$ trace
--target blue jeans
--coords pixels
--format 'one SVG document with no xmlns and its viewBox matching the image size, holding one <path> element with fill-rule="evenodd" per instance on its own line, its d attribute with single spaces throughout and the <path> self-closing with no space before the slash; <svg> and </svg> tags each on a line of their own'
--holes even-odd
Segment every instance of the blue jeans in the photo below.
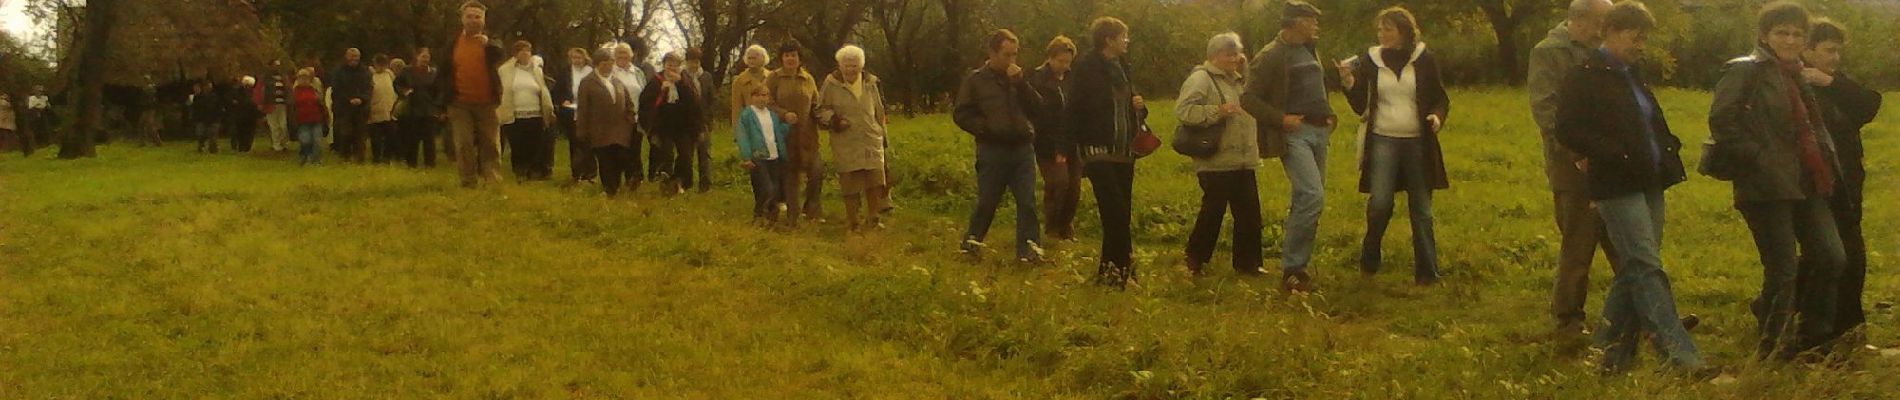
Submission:
<svg viewBox="0 0 1900 400">
<path fill-rule="evenodd" d="M 1018 258 L 1031 256 L 1032 242 L 1040 242 L 1035 194 L 1037 165 L 1033 147 L 1027 144 L 1013 145 L 999 145 L 979 143 L 976 148 L 977 201 L 971 215 L 965 238 L 980 242 L 984 241 L 1006 188 L 1011 193 L 1015 200 L 1017 252 Z"/>
<path fill-rule="evenodd" d="M 1604 221 L 1609 240 L 1619 250 L 1620 261 L 1605 301 L 1603 315 L 1609 324 L 1598 333 L 1597 341 L 1604 349 L 1603 369 L 1619 371 L 1630 368 L 1644 332 L 1650 333 L 1653 345 L 1673 366 L 1692 369 L 1704 367 L 1699 353 L 1685 328 L 1681 325 L 1667 274 L 1663 271 L 1660 252 L 1664 221 L 1664 197 L 1661 188 L 1645 192 L 1633 193 L 1596 201 L 1598 211 Z"/>
<path fill-rule="evenodd" d="M 1408 196 L 1409 219 L 1412 225 L 1412 241 L 1415 279 L 1421 282 L 1437 281 L 1438 277 L 1433 219 L 1431 205 L 1433 188 L 1425 168 L 1423 138 L 1399 138 L 1371 135 L 1367 144 L 1367 160 L 1369 167 L 1363 173 L 1368 174 L 1371 192 L 1367 209 L 1367 231 L 1362 243 L 1361 262 L 1362 271 L 1375 274 L 1380 268 L 1382 241 L 1394 211 L 1395 192 L 1403 188 Z"/>
<path fill-rule="evenodd" d="M 299 155 L 300 164 L 313 164 L 320 162 L 320 153 L 319 142 L 324 133 L 324 127 L 319 124 L 301 124 L 295 126 L 295 130 L 299 143 L 300 148 Z"/>
<path fill-rule="evenodd" d="M 1324 207 L 1324 186 L 1325 164 L 1330 128 L 1303 124 L 1300 129 L 1289 134 L 1286 153 L 1281 160 L 1292 189 L 1288 215 L 1284 221 L 1282 268 L 1287 273 L 1303 272 L 1311 261 L 1312 249 L 1317 232 L 1319 220 Z"/>
</svg>

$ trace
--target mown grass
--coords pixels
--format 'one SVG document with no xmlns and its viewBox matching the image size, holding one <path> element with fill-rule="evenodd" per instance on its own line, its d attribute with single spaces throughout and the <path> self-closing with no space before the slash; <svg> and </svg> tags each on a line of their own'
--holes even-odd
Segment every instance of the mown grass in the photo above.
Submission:
<svg viewBox="0 0 1900 400">
<path fill-rule="evenodd" d="M 1749 362 L 1754 323 L 1746 308 L 1761 276 L 1745 228 L 1730 207 L 1726 184 L 1698 178 L 1672 191 L 1665 257 L 1682 309 L 1706 317 L 1694 336 L 1708 358 L 1734 372 L 1733 384 L 1700 383 L 1647 372 L 1612 379 L 1595 375 L 1588 350 L 1543 338 L 1556 242 L 1535 131 L 1517 90 L 1461 90 L 1445 141 L 1453 188 L 1435 199 L 1446 283 L 1431 288 L 1410 285 L 1403 218 L 1388 241 L 1388 274 L 1362 281 L 1353 267 L 1364 216 L 1349 128 L 1333 135 L 1327 201 L 1317 258 L 1321 293 L 1286 297 L 1272 280 L 1239 279 L 1223 271 L 1195 281 L 1178 263 L 1198 193 L 1185 158 L 1165 153 L 1141 162 L 1136 190 L 1139 288 L 1123 293 L 1089 286 L 1097 221 L 1085 199 L 1084 242 L 1053 244 L 1054 265 L 1027 268 L 996 257 L 974 262 L 954 254 L 971 193 L 970 142 L 939 114 L 895 121 L 892 132 L 900 209 L 885 232 L 846 236 L 836 223 L 789 233 L 746 226 L 750 199 L 722 142 L 719 190 L 706 194 L 603 199 L 595 187 L 565 188 L 553 183 L 507 184 L 480 190 L 456 189 L 452 171 L 335 165 L 301 169 L 280 155 L 199 156 L 182 143 L 156 150 L 107 145 L 96 160 L 67 161 L 0 155 L 0 398 L 1366 398 L 1683 398 L 1900 398 L 1900 357 L 1863 354 L 1841 369 Z M 1892 301 L 1900 280 L 1891 273 L 1900 233 L 1894 224 L 1896 109 L 1869 131 L 1869 237 L 1874 249 L 1868 301 Z M 1705 138 L 1706 93 L 1664 91 L 1668 115 L 1686 144 Z M 1271 163 L 1260 171 L 1272 256 L 1287 198 L 1284 175 Z M 1892 311 L 1870 314 L 1870 342 L 1890 348 L 1900 343 Z M 1598 268 L 1590 311 L 1597 311 L 1609 271 Z M 1173 130 L 1165 105 L 1152 120 L 1164 134 Z M 991 242 L 1009 241 L 1008 218 L 1000 218 Z"/>
</svg>

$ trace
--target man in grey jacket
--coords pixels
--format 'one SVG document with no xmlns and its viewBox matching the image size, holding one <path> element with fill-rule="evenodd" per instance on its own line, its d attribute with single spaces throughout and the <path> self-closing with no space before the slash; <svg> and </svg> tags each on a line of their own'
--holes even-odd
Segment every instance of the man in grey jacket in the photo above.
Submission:
<svg viewBox="0 0 1900 400">
<path fill-rule="evenodd" d="M 1041 254 L 1035 195 L 1036 160 L 1033 147 L 1035 132 L 1029 119 L 1041 106 L 1041 97 L 1028 83 L 1024 70 L 1016 62 L 1020 47 L 1018 38 L 1006 28 L 991 32 L 986 41 L 987 63 L 966 77 L 959 91 L 953 118 L 958 127 L 974 136 L 976 144 L 977 201 L 970 217 L 970 223 L 960 247 L 964 253 L 974 254 L 983 242 L 1006 188 L 1016 200 L 1016 255 L 1020 262 L 1041 262 Z"/>
<path fill-rule="evenodd" d="M 1287 174 L 1292 190 L 1282 247 L 1282 290 L 1294 292 L 1308 292 L 1314 290 L 1313 278 L 1306 271 L 1312 255 L 1320 217 L 1324 207 L 1324 182 L 1328 136 L 1338 121 L 1328 101 L 1324 64 L 1314 48 L 1319 32 L 1318 18 L 1323 14 L 1317 7 L 1300 0 L 1291 0 L 1286 5 L 1279 34 L 1250 64 L 1247 85 L 1241 100 L 1241 107 L 1257 121 L 1258 151 L 1263 158 L 1279 158 Z"/>
<path fill-rule="evenodd" d="M 1528 83 L 1533 117 L 1541 132 L 1546 163 L 1545 171 L 1555 198 L 1554 214 L 1561 239 L 1551 310 L 1559 333 L 1581 333 L 1586 319 L 1584 308 L 1589 288 L 1588 278 L 1596 250 L 1601 245 L 1608 260 L 1617 260 L 1616 252 L 1607 239 L 1600 217 L 1592 207 L 1585 175 L 1578 165 L 1582 157 L 1558 143 L 1554 137 L 1561 86 L 1567 75 L 1593 54 L 1601 41 L 1601 27 L 1605 15 L 1612 7 L 1611 0 L 1575 0 L 1570 5 L 1566 21 L 1549 31 L 1548 36 L 1531 51 Z"/>
</svg>

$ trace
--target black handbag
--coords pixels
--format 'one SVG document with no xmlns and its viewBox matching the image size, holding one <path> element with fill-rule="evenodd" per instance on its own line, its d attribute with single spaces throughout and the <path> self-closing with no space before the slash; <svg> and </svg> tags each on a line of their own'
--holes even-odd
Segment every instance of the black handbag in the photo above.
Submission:
<svg viewBox="0 0 1900 400">
<path fill-rule="evenodd" d="M 1218 122 L 1208 126 L 1198 127 L 1183 123 L 1179 123 L 1174 137 L 1171 141 L 1171 148 L 1177 153 L 1194 158 L 1206 158 L 1217 154 L 1221 146 L 1221 138 L 1224 132 L 1225 124 Z M 1212 78 L 1211 74 L 1201 71 L 1207 75 L 1216 92 L 1217 96 L 1214 102 L 1206 105 L 1217 105 L 1224 100 L 1224 94 L 1220 89 L 1220 84 Z"/>
</svg>

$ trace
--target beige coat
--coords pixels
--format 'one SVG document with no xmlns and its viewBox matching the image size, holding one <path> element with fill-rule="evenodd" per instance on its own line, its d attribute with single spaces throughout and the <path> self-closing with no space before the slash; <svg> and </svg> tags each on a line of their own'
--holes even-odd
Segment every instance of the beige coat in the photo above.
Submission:
<svg viewBox="0 0 1900 400">
<path fill-rule="evenodd" d="M 767 78 L 774 72 L 761 67 L 747 70 L 734 77 L 731 86 L 731 97 L 729 101 L 734 119 L 732 123 L 736 126 L 739 113 L 745 106 L 751 91 L 766 84 Z"/>
<path fill-rule="evenodd" d="M 819 92 L 817 109 L 818 125 L 831 130 L 831 147 L 833 154 L 833 163 L 839 172 L 884 169 L 886 127 L 884 122 L 887 115 L 877 77 L 865 71 L 862 75 L 862 96 L 855 96 L 837 73 L 829 75 Z M 845 129 L 838 129 L 840 121 L 844 122 Z M 824 118 L 829 113 L 832 118 Z"/>
<path fill-rule="evenodd" d="M 517 67 L 515 62 L 509 61 L 497 68 L 497 73 L 502 83 L 499 93 L 500 104 L 496 108 L 499 125 L 505 125 L 512 124 L 515 120 L 515 108 L 512 83 L 516 73 L 522 70 Z M 540 107 L 544 121 L 550 123 L 555 120 L 554 109 L 550 94 L 542 68 L 537 66 L 531 68 L 535 81 L 539 82 L 540 92 Z"/>
<path fill-rule="evenodd" d="M 394 84 L 395 74 L 393 70 L 384 70 L 380 72 L 373 72 L 371 76 L 371 93 L 369 101 L 369 116 L 368 123 L 374 124 L 383 122 L 394 121 L 393 113 L 397 99 Z"/>
</svg>

